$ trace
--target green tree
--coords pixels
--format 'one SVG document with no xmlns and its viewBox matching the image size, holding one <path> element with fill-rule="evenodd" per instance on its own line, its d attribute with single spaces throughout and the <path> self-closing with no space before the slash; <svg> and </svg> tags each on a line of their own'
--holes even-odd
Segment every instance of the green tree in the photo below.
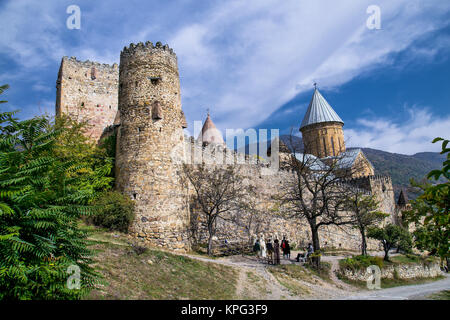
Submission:
<svg viewBox="0 0 450 320">
<path fill-rule="evenodd" d="M 450 238 L 449 229 L 450 213 L 449 215 L 450 203 L 450 195 L 449 191 L 450 183 L 450 148 L 448 148 L 449 141 L 442 138 L 434 138 L 433 143 L 442 141 L 441 154 L 446 155 L 446 160 L 444 161 L 441 169 L 432 170 L 427 176 L 428 182 L 420 184 L 411 179 L 411 184 L 421 190 L 422 194 L 411 202 L 411 210 L 404 212 L 404 218 L 407 223 L 412 223 L 416 229 L 413 233 L 416 247 L 420 250 L 426 250 L 433 254 L 437 255 L 449 265 L 450 250 L 449 239 Z"/>
<path fill-rule="evenodd" d="M 22 121 L 15 119 L 16 112 L 0 113 L 0 299 L 77 299 L 86 294 L 96 283 L 97 275 L 90 265 L 92 261 L 92 251 L 88 249 L 87 233 L 78 226 L 81 217 L 93 214 L 94 210 L 90 203 L 94 197 L 85 183 L 95 178 L 86 163 L 80 163 L 68 157 L 62 157 L 58 142 L 61 137 L 63 130 L 51 124 L 49 118 L 44 116 Z M 77 272 L 77 268 L 80 272 L 80 289 L 70 287 L 70 270 Z"/>
<path fill-rule="evenodd" d="M 0 86 L 0 94 L 1 94 L 10 87 L 8 86 L 10 85 L 5 84 L 5 85 Z M 0 100 L 0 104 L 5 103 L 8 101 Z"/>
<path fill-rule="evenodd" d="M 90 200 L 94 200 L 101 192 L 111 189 L 114 181 L 113 172 L 114 159 L 110 154 L 107 144 L 98 144 L 87 137 L 86 132 L 89 126 L 87 122 L 77 122 L 64 115 L 55 119 L 54 124 L 49 123 L 49 131 L 53 125 L 55 130 L 58 131 L 55 143 L 55 155 L 62 161 L 71 161 L 77 164 L 77 168 L 72 172 L 67 173 L 69 178 L 76 177 L 76 182 L 79 188 Z"/>
<path fill-rule="evenodd" d="M 404 247 L 403 250 L 409 252 L 411 247 L 407 248 L 407 243 L 411 243 L 411 235 L 404 229 L 402 227 L 391 224 L 389 224 L 382 228 L 378 227 L 372 227 L 368 228 L 367 233 L 367 237 L 375 239 L 381 241 L 385 255 L 384 256 L 384 261 L 389 261 L 389 251 L 393 248 L 399 246 L 401 243 Z"/>
<path fill-rule="evenodd" d="M 377 211 L 379 204 L 376 199 L 374 195 L 367 195 L 357 189 L 349 191 L 348 201 L 346 206 L 347 210 L 351 212 L 354 216 L 354 225 L 359 231 L 361 235 L 361 255 L 367 255 L 367 250 L 366 231 L 368 227 L 373 226 L 383 221 L 388 215 L 388 214 L 378 211 Z"/>
</svg>

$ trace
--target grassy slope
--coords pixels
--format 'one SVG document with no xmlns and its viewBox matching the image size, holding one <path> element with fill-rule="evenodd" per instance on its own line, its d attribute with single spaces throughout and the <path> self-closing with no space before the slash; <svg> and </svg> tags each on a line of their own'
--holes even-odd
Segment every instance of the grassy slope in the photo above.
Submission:
<svg viewBox="0 0 450 320">
<path fill-rule="evenodd" d="M 157 250 L 147 250 L 139 255 L 127 242 L 125 236 L 121 235 L 114 237 L 112 233 L 96 232 L 92 237 L 95 242 L 94 247 L 97 251 L 95 268 L 103 275 L 103 283 L 98 289 L 91 292 L 87 299 L 204 299 L 231 299 L 235 298 L 237 278 L 237 273 L 234 269 L 227 266 L 204 262 Z"/>
</svg>

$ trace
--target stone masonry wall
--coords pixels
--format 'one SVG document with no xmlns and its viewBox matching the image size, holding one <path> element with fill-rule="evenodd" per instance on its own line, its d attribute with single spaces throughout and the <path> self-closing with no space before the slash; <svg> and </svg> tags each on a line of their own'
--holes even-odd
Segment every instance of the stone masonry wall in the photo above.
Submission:
<svg viewBox="0 0 450 320">
<path fill-rule="evenodd" d="M 442 274 L 439 263 L 435 262 L 428 264 L 419 264 L 421 263 L 413 264 L 404 264 L 390 265 L 384 266 L 381 270 L 381 279 L 392 279 L 396 277 L 400 279 L 428 278 L 438 277 Z M 365 271 L 367 270 L 359 270 L 343 269 L 345 270 L 340 270 L 346 278 L 353 280 L 361 281 L 365 281 L 369 278 L 370 274 Z"/>
<path fill-rule="evenodd" d="M 91 137 L 93 141 L 98 141 L 106 128 L 114 123 L 117 116 L 118 108 L 118 83 L 119 69 L 117 64 L 112 65 L 102 64 L 88 61 L 82 62 L 73 57 L 63 57 L 61 63 L 57 83 L 56 115 L 66 114 L 71 118 L 80 122 L 85 121 L 89 124 L 87 135 Z"/>
<path fill-rule="evenodd" d="M 221 146 L 210 145 L 206 148 L 191 138 L 187 140 L 185 149 L 187 153 L 186 160 L 190 163 L 200 164 L 203 160 L 206 164 L 235 163 L 240 168 L 240 172 L 245 178 L 244 182 L 256 186 L 257 202 L 262 212 L 261 216 L 254 222 L 251 232 L 254 236 L 263 234 L 265 239 L 277 237 L 281 240 L 284 235 L 294 246 L 304 248 L 311 240 L 311 233 L 307 221 L 296 221 L 279 216 L 279 207 L 273 197 L 278 194 L 286 181 L 293 178 L 293 172 L 285 170 L 271 170 L 270 162 L 226 149 Z M 360 251 L 361 236 L 355 228 L 347 227 L 325 226 L 319 233 L 321 246 Z M 233 213 L 222 219 L 218 219 L 217 225 L 216 244 L 223 244 L 226 239 L 228 243 L 244 243 L 249 240 L 248 233 L 242 225 L 240 226 L 233 222 L 227 221 L 232 217 Z M 192 216 L 199 221 L 190 221 L 195 223 L 199 230 L 195 239 L 200 242 L 206 242 L 208 237 L 206 227 L 200 215 L 191 206 Z M 379 242 L 368 238 L 368 250 L 380 250 Z M 394 207 L 388 205 L 389 196 L 379 195 L 386 202 L 382 204 L 390 210 Z M 248 218 L 248 213 L 240 212 L 244 223 Z M 389 193 L 388 189 L 393 187 L 386 182 L 386 188 L 385 193 Z M 366 177 L 367 185 L 370 191 L 371 181 Z M 394 211 L 385 211 L 392 214 Z M 371 183 L 377 185 L 377 181 Z M 193 190 L 190 190 L 192 196 Z"/>
</svg>

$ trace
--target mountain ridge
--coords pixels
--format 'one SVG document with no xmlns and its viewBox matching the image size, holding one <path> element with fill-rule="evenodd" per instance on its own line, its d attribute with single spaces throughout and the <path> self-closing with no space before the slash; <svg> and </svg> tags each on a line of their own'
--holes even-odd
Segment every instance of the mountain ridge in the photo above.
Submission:
<svg viewBox="0 0 450 320">
<path fill-rule="evenodd" d="M 438 152 L 419 152 L 413 155 L 408 155 L 397 153 L 393 153 L 386 151 L 370 148 L 359 147 L 364 153 L 375 169 L 375 174 L 380 175 L 387 175 L 391 176 L 396 198 L 396 201 L 401 189 L 406 189 L 411 198 L 417 197 L 410 185 L 411 177 L 417 181 L 422 181 L 431 170 L 442 168 L 442 163 L 446 158 Z M 294 147 L 297 152 L 303 152 L 303 142 L 301 137 L 286 135 L 281 135 L 280 140 L 292 151 Z M 237 151 L 248 153 L 249 145 L 247 144 L 244 151 L 241 149 Z M 347 149 L 357 149 L 355 147 Z"/>
</svg>

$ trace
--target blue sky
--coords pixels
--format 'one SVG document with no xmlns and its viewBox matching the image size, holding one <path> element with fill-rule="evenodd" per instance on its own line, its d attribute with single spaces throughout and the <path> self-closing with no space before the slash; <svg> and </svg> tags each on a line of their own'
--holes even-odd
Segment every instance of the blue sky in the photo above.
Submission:
<svg viewBox="0 0 450 320">
<path fill-rule="evenodd" d="M 450 137 L 450 54 L 450 1 L 386 0 L 382 1 L 346 0 L 256 0 L 238 1 L 188 0 L 166 1 L 64 1 L 0 0 L 0 84 L 7 83 L 12 87 L 4 96 L 9 102 L 2 110 L 22 109 L 22 117 L 30 117 L 45 112 L 54 113 L 56 76 L 62 56 L 75 56 L 79 59 L 110 63 L 119 62 L 120 49 L 132 42 L 147 41 L 168 43 L 177 54 L 181 78 L 183 107 L 191 129 L 195 120 L 204 120 L 207 108 L 211 109 L 213 120 L 223 132 L 227 128 L 279 128 L 281 133 L 289 133 L 292 125 L 297 131 L 307 107 L 315 80 L 324 96 L 344 121 L 347 145 L 375 148 L 397 153 L 412 154 L 422 151 L 438 151 L 438 146 L 429 142 L 436 136 Z M 73 3 L 81 8 L 81 30 L 66 29 L 66 8 Z M 366 11 L 368 5 L 378 5 L 381 10 L 381 29 L 368 29 L 365 23 L 369 16 Z"/>
</svg>

